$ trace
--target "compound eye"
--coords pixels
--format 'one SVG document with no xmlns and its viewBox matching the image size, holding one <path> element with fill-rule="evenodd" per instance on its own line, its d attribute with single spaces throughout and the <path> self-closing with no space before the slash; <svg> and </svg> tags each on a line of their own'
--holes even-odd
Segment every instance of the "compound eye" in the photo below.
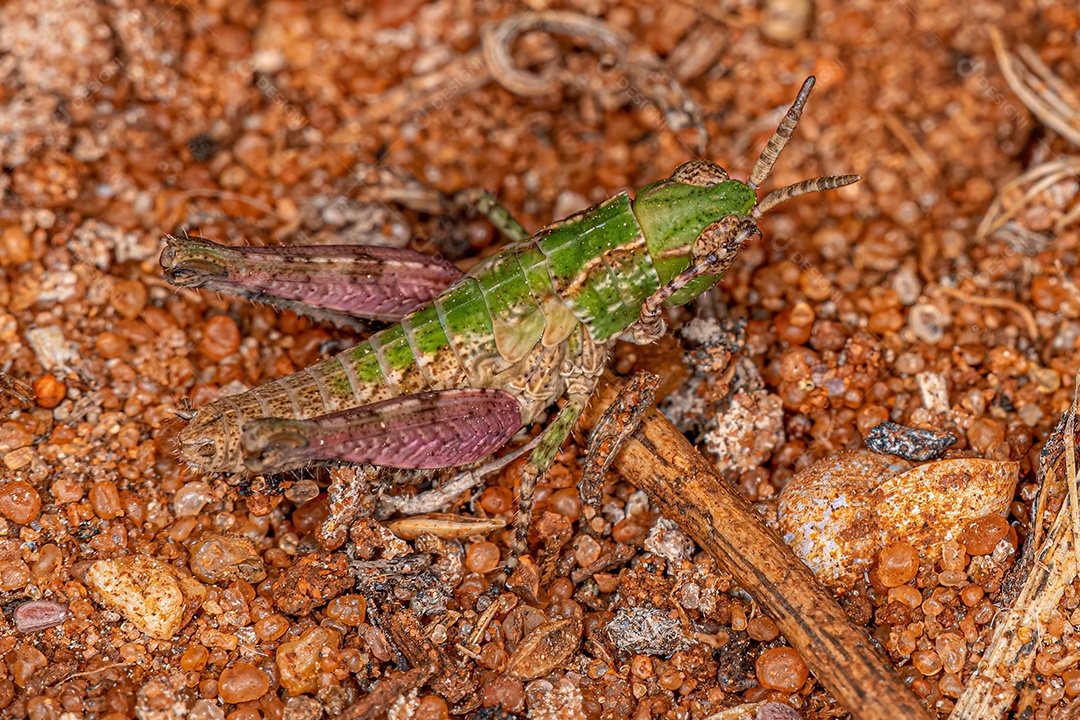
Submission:
<svg viewBox="0 0 1080 720">
<path fill-rule="evenodd" d="M 690 185 L 706 187 L 716 185 L 728 180 L 728 174 L 722 167 L 715 163 L 705 160 L 691 160 L 679 166 L 672 175 L 672 180 Z"/>
</svg>

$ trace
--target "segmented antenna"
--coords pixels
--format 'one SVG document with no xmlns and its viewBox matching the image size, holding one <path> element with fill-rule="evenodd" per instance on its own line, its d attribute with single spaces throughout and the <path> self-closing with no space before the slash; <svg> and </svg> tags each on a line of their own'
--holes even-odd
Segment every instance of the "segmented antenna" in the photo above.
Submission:
<svg viewBox="0 0 1080 720">
<path fill-rule="evenodd" d="M 809 76 L 804 82 L 794 102 L 770 139 L 753 168 L 747 183 L 752 188 L 756 190 L 768 176 L 778 157 L 790 139 L 801 117 L 805 104 L 816 81 L 815 76 Z"/>
<path fill-rule="evenodd" d="M 854 183 L 860 180 L 860 176 L 855 174 L 819 177 L 803 181 L 772 191 L 761 200 L 753 210 L 754 217 L 759 217 L 778 205 L 793 198 L 806 194 L 840 188 Z"/>
</svg>

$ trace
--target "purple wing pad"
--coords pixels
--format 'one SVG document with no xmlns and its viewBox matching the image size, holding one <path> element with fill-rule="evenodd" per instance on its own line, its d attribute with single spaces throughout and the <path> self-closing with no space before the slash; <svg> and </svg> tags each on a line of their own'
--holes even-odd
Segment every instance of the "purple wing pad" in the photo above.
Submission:
<svg viewBox="0 0 1080 720">
<path fill-rule="evenodd" d="M 181 237 L 168 236 L 160 260 L 166 278 L 172 285 L 204 288 L 294 310 L 317 319 L 353 327 L 356 318 L 393 322 L 428 303 L 459 278 L 462 273 L 447 260 L 400 248 L 351 245 L 248 247 L 225 246 L 197 236 L 186 235 Z"/>
<path fill-rule="evenodd" d="M 434 469 L 468 464 L 486 458 L 510 439 L 521 428 L 521 407 L 513 396 L 499 389 L 450 389 L 403 396 L 307 420 L 268 418 L 251 421 L 242 428 L 241 443 L 246 469 L 257 473 L 278 472 L 303 466 L 312 462 L 335 460 L 406 469 Z"/>
</svg>

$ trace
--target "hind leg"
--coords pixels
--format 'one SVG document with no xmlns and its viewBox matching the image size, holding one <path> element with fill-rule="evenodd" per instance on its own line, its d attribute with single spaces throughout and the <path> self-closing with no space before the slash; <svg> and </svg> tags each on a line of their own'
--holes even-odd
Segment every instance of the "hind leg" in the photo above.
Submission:
<svg viewBox="0 0 1080 720">
<path fill-rule="evenodd" d="M 515 531 L 507 571 L 514 570 L 519 558 L 528 552 L 528 532 L 531 521 L 536 487 L 551 467 L 558 451 L 569 436 L 596 388 L 606 363 L 607 346 L 594 343 L 582 325 L 577 330 L 567 339 L 568 351 L 562 373 L 566 380 L 566 403 L 542 434 L 538 445 L 531 455 L 522 473 L 518 513 L 515 522 Z"/>
</svg>

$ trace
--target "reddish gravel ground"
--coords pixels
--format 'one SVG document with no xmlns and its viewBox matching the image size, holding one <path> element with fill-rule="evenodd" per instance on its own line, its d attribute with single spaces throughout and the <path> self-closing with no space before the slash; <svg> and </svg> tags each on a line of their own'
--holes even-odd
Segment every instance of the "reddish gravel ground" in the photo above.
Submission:
<svg viewBox="0 0 1080 720">
<path fill-rule="evenodd" d="M 1080 335 L 1077 172 L 1064 172 L 1032 193 L 1008 189 L 1012 221 L 988 236 L 976 232 L 1000 190 L 1026 170 L 1057 158 L 1074 163 L 1080 148 L 1032 114 L 1001 73 L 988 30 L 1000 27 L 1007 48 L 1028 45 L 1071 89 L 1080 85 L 1080 12 L 1068 3 L 788 0 L 728 3 L 582 0 L 559 6 L 625 31 L 631 52 L 616 62 L 569 38 L 528 32 L 512 48 L 516 62 L 553 78 L 545 93 L 523 96 L 495 81 L 478 52 L 485 26 L 545 4 L 462 0 L 212 2 L 27 0 L 0 6 L 0 482 L 0 716 L 41 720 L 354 718 L 705 718 L 742 703 L 776 700 L 810 719 L 844 715 L 746 590 L 615 472 L 606 479 L 601 533 L 584 532 L 576 486 L 584 454 L 571 442 L 538 491 L 531 549 L 553 569 L 534 595 L 487 592 L 508 554 L 508 533 L 493 522 L 472 536 L 400 539 L 371 517 L 358 518 L 335 546 L 318 533 L 329 512 L 327 471 L 236 484 L 186 468 L 172 453 L 182 410 L 293 372 L 354 342 L 361 334 L 210 293 L 170 288 L 157 265 L 165 234 L 187 230 L 231 245 L 375 242 L 442 254 L 466 269 L 504 242 L 489 224 L 449 206 L 402 203 L 401 186 L 446 192 L 486 187 L 530 229 L 663 177 L 694 155 L 697 137 L 664 102 L 682 92 L 701 108 L 709 140 L 703 154 L 743 178 L 807 74 L 819 84 L 769 187 L 830 173 L 861 172 L 860 184 L 791 202 L 762 220 L 763 231 L 696 311 L 716 326 L 689 326 L 654 347 L 617 346 L 612 367 L 661 373 L 662 408 L 773 525 L 782 488 L 812 464 L 864 446 L 871 429 L 886 421 L 953 434 L 949 458 L 993 460 L 1019 480 L 991 511 L 931 548 L 909 534 L 844 557 L 867 565 L 840 594 L 853 622 L 865 627 L 932 715 L 947 717 L 988 645 L 1008 575 L 1029 534 L 1040 452 L 1073 399 Z M 1080 587 L 1070 578 L 1047 616 L 1018 714 L 1043 720 L 1077 713 L 1080 694 Z M 445 508 L 462 516 L 512 521 L 520 462 Z M 628 78 L 657 57 L 665 81 L 649 88 Z M 941 508 L 966 502 L 964 489 L 937 498 Z M 722 349 L 698 343 L 710 331 L 732 341 Z M 690 308 L 671 313 L 677 329 L 693 316 Z M 406 497 L 424 488 L 408 484 L 388 491 Z M 377 503 L 370 495 L 355 501 L 370 516 Z"/>
</svg>

